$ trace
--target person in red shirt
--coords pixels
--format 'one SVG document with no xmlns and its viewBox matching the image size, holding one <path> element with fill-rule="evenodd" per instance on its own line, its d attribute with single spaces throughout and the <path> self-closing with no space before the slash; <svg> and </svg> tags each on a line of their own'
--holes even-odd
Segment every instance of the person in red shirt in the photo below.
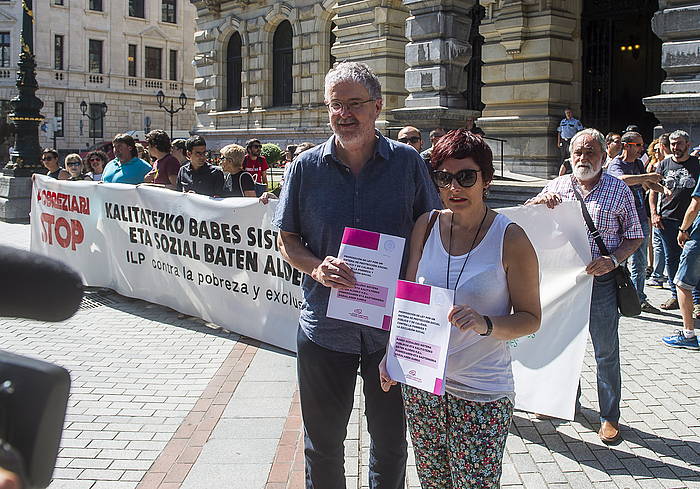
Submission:
<svg viewBox="0 0 700 489">
<path fill-rule="evenodd" d="M 246 155 L 243 162 L 243 168 L 249 173 L 254 176 L 254 180 L 258 183 L 267 185 L 267 177 L 266 173 L 269 167 L 265 157 L 261 153 L 262 145 L 260 141 L 256 139 L 252 139 L 246 142 Z"/>
<path fill-rule="evenodd" d="M 144 178 L 144 182 L 162 185 L 170 189 L 175 189 L 178 174 L 181 164 L 171 153 L 172 149 L 171 141 L 167 133 L 162 130 L 152 130 L 146 136 L 146 140 L 150 152 L 156 159 L 153 169 Z"/>
</svg>

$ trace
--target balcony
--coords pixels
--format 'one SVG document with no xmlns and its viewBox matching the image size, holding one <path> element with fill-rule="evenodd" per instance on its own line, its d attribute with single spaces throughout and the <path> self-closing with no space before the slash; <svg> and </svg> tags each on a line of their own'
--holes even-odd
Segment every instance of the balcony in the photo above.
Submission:
<svg viewBox="0 0 700 489">
<path fill-rule="evenodd" d="M 5 68 L 0 68 L 0 79 L 8 79 L 12 78 L 13 70 Z"/>
<path fill-rule="evenodd" d="M 98 84 L 100 85 L 104 83 L 104 79 L 103 75 L 99 74 L 89 74 L 88 77 L 88 82 L 94 84 Z"/>
</svg>

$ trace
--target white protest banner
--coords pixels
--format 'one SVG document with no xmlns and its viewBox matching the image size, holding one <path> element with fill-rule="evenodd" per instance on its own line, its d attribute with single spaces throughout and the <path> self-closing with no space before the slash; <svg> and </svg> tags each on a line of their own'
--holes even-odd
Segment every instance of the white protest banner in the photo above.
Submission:
<svg viewBox="0 0 700 489">
<path fill-rule="evenodd" d="M 587 341 L 589 313 L 593 278 L 585 272 L 585 267 L 592 259 L 585 225 L 578 202 L 565 202 L 550 210 L 545 205 L 527 206 L 497 210 L 524 228 L 538 256 L 540 268 L 540 294 L 542 309 L 541 329 L 533 335 L 510 341 L 510 347 L 516 394 L 516 408 L 570 420 L 574 418 L 575 400 Z"/>
<path fill-rule="evenodd" d="M 232 331 L 290 350 L 295 350 L 298 312 L 302 302 L 301 284 L 302 274 L 283 261 L 276 248 L 277 230 L 270 224 L 276 202 L 265 206 L 250 198 L 217 199 L 191 194 L 179 193 L 157 187 L 60 181 L 35 174 L 31 218 L 32 233 L 31 250 L 66 262 L 78 271 L 87 285 L 108 287 L 126 296 L 144 299 L 205 319 Z"/>
<path fill-rule="evenodd" d="M 251 198 L 216 199 L 149 186 L 60 181 L 35 174 L 32 198 L 32 251 L 59 259 L 74 267 L 87 285 L 108 287 L 122 294 L 171 307 L 181 312 L 203 318 L 227 329 L 290 350 L 295 351 L 298 312 L 302 305 L 301 274 L 282 259 L 276 248 L 277 231 L 271 223 L 276 201 L 264 206 Z M 568 419 L 573 419 L 575 397 L 586 343 L 592 280 L 583 270 L 591 258 L 585 227 L 577 202 L 565 202 L 551 210 L 542 205 L 498 210 L 524 228 L 537 251 L 541 272 L 542 327 L 536 334 L 510 342 L 516 390 L 516 408 Z"/>
<path fill-rule="evenodd" d="M 399 277 L 405 242 L 404 238 L 385 234 L 346 227 L 343 236 L 338 256 L 345 261 L 355 274 L 356 284 L 352 289 L 331 289 L 327 312 L 328 317 L 349 321 L 372 327 L 389 330 L 391 325 L 396 283 Z"/>
</svg>

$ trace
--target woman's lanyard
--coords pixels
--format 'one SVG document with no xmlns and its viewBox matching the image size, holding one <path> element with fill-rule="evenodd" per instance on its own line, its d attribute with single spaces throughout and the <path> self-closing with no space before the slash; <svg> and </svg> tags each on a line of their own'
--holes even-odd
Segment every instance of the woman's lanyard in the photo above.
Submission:
<svg viewBox="0 0 700 489">
<path fill-rule="evenodd" d="M 456 290 L 467 262 L 473 249 L 488 212 L 488 207 L 486 207 L 484 215 L 480 223 L 477 231 L 474 237 L 469 250 L 466 257 L 456 281 L 455 286 L 455 290 Z M 453 223 L 454 213 L 452 213 L 450 224 L 450 228 L 448 250 L 448 264 L 446 274 L 446 279 L 447 289 L 450 289 L 450 279 L 449 279 L 451 259 L 451 251 L 452 239 Z"/>
</svg>

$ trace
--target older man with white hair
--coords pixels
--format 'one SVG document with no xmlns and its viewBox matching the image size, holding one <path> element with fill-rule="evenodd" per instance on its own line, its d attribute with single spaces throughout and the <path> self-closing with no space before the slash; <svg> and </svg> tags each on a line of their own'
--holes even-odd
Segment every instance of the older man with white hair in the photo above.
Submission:
<svg viewBox="0 0 700 489">
<path fill-rule="evenodd" d="M 305 432 L 306 489 L 345 489 L 343 444 L 352 407 L 358 368 L 362 377 L 368 427 L 372 439 L 369 460 L 369 488 L 395 489 L 404 488 L 406 453 L 405 424 L 400 389 L 384 394 L 379 383 L 378 366 L 384 354 L 388 338 L 388 331 L 330 318 L 326 314 L 331 288 L 347 289 L 356 285 L 355 275 L 346 262 L 337 257 L 344 229 L 351 227 L 409 238 L 415 220 L 422 214 L 441 205 L 422 159 L 413 148 L 387 139 L 374 128 L 382 107 L 381 87 L 378 78 L 364 63 L 344 62 L 329 71 L 325 81 L 325 101 L 333 134 L 326 142 L 304 152 L 294 159 L 288 171 L 274 221 L 280 229 L 279 246 L 284 257 L 295 267 L 305 273 L 303 284 L 304 302 L 300 316 L 297 340 L 297 361 L 300 396 Z"/>
<path fill-rule="evenodd" d="M 597 129 L 585 129 L 574 135 L 570 142 L 570 150 L 573 175 L 561 176 L 548 183 L 539 195 L 530 200 L 527 204 L 546 204 L 551 209 L 563 201 L 578 200 L 577 193 L 581 196 L 610 255 L 603 255 L 589 230 L 588 237 L 593 260 L 586 266 L 586 273 L 594 276 L 589 319 L 589 327 L 597 365 L 597 382 L 601 427 L 598 435 L 604 443 L 615 443 L 620 440 L 619 419 L 620 415 L 621 381 L 618 329 L 619 321 L 614 273 L 619 264 L 633 254 L 640 245 L 644 237 L 635 206 L 633 195 L 626 183 L 601 171 L 606 157 L 604 137 Z M 586 226 L 582 216 L 581 225 Z"/>
</svg>

